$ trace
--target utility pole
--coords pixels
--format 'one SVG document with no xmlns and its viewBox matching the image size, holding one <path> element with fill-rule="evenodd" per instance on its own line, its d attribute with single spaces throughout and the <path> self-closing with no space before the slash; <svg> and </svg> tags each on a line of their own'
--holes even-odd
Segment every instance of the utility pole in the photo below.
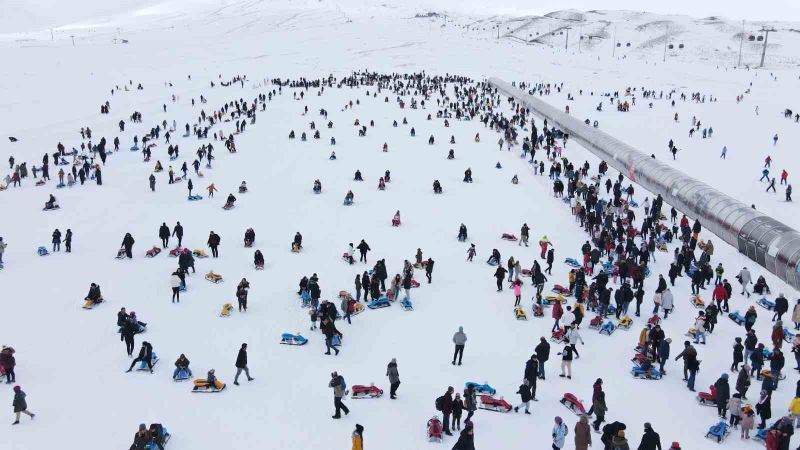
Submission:
<svg viewBox="0 0 800 450">
<path fill-rule="evenodd" d="M 564 29 L 566 30 L 565 43 L 565 50 L 569 49 L 568 48 L 569 30 L 572 28 L 568 26 Z"/>
<path fill-rule="evenodd" d="M 53 30 L 54 29 L 50 28 L 51 40 L 52 42 L 54 39 L 54 35 Z"/>
<path fill-rule="evenodd" d="M 760 31 L 764 33 L 764 42 L 762 50 L 761 60 L 759 66 L 760 68 L 764 66 L 765 56 L 767 47 L 768 37 L 769 32 L 775 32 L 777 31 L 773 28 L 769 28 L 763 27 Z"/>
<path fill-rule="evenodd" d="M 741 66 L 742 53 L 744 36 L 745 24 L 745 20 L 742 20 L 742 28 L 740 40 L 740 46 L 737 67 Z"/>
<path fill-rule="evenodd" d="M 612 48 L 612 57 L 616 56 L 615 55 L 616 41 L 616 24 L 614 27 L 613 39 Z"/>
<path fill-rule="evenodd" d="M 583 37 L 582 32 L 582 27 L 579 27 L 579 47 L 578 45 L 579 51 L 579 55 L 581 52 L 581 46 Z"/>
<path fill-rule="evenodd" d="M 70 35 L 71 39 L 72 39 L 72 43 L 73 47 L 75 46 L 74 35 Z"/>
</svg>

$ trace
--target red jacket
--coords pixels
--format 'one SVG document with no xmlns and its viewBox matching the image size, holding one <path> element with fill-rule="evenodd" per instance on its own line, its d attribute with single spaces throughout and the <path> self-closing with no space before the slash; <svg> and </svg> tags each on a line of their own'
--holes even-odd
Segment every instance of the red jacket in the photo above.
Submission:
<svg viewBox="0 0 800 450">
<path fill-rule="evenodd" d="M 715 300 L 723 300 L 727 299 L 727 291 L 724 286 L 725 285 L 719 284 L 714 288 L 712 295 L 712 299 Z"/>
<path fill-rule="evenodd" d="M 556 319 L 560 319 L 562 317 L 563 313 L 563 309 L 561 305 L 560 301 L 556 301 L 552 309 L 552 318 Z"/>
</svg>

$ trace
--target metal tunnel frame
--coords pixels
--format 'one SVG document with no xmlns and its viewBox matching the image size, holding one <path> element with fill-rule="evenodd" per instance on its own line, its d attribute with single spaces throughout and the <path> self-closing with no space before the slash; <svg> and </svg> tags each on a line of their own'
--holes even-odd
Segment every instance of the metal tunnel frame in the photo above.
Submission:
<svg viewBox="0 0 800 450">
<path fill-rule="evenodd" d="M 792 228 L 711 187 L 643 153 L 613 137 L 557 109 L 523 90 L 497 78 L 490 78 L 489 83 L 501 93 L 514 98 L 535 114 L 548 120 L 549 124 L 567 133 L 584 147 L 635 182 L 655 194 L 661 194 L 665 202 L 690 217 L 698 218 L 704 227 L 754 261 L 796 289 L 800 291 L 800 233 Z"/>
</svg>

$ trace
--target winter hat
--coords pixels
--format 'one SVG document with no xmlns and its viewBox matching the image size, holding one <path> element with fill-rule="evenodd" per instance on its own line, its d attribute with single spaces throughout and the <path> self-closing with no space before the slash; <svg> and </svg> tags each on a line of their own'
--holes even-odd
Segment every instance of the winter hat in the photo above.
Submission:
<svg viewBox="0 0 800 450">
<path fill-rule="evenodd" d="M 396 358 L 392 358 L 391 360 L 391 364 L 392 363 L 396 364 Z"/>
<path fill-rule="evenodd" d="M 721 378 L 727 380 L 728 378 L 728 374 L 726 373 L 722 373 L 721 376 Z"/>
<path fill-rule="evenodd" d="M 680 444 L 677 442 L 672 442 L 671 449 L 680 450 Z"/>
<path fill-rule="evenodd" d="M 13 389 L 16 393 L 17 392 L 21 390 L 21 387 L 18 385 L 17 385 L 13 387 Z"/>
<path fill-rule="evenodd" d="M 556 416 L 555 419 L 555 423 L 560 424 L 563 422 L 562 418 L 560 416 Z"/>
<path fill-rule="evenodd" d="M 362 425 L 358 424 L 356 424 L 355 428 L 358 433 L 361 434 L 363 432 L 364 428 Z"/>
</svg>

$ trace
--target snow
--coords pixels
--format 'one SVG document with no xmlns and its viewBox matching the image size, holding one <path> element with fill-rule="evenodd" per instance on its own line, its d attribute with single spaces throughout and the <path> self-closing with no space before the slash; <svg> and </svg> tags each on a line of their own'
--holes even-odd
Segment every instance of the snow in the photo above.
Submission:
<svg viewBox="0 0 800 450">
<path fill-rule="evenodd" d="M 58 190 L 24 181 L 23 188 L 1 192 L 4 218 L 0 233 L 8 244 L 0 277 L 5 310 L 0 342 L 17 348 L 17 378 L 37 419 L 0 434 L 8 449 L 49 449 L 90 426 L 89 448 L 120 448 L 129 445 L 138 423 L 162 422 L 174 435 L 167 448 L 347 448 L 356 422 L 365 426 L 366 448 L 400 449 L 428 447 L 424 430 L 435 400 L 449 385 L 461 392 L 466 381 L 487 382 L 514 405 L 525 364 L 540 336 L 548 337 L 553 320 L 530 315 L 532 287 L 522 289 L 529 321 L 514 321 L 512 292 L 494 293 L 493 269 L 483 264 L 493 247 L 529 266 L 539 254 L 535 243 L 544 234 L 556 245 L 556 263 L 548 286 L 567 283 L 566 257 L 577 257 L 585 237 L 561 200 L 552 198 L 549 179 L 532 175 L 517 151 L 497 151 L 497 135 L 476 122 L 424 120 L 437 109 L 401 110 L 385 91 L 373 99 L 374 88 L 310 90 L 301 102 L 286 88 L 236 141 L 239 153 L 229 154 L 215 141 L 217 161 L 202 180 L 192 177 L 197 192 L 213 181 L 220 191 L 214 199 L 186 202 L 186 183 L 168 186 L 165 173 L 158 174 L 157 193 L 150 193 L 146 182 L 153 166 L 126 149 L 157 121 L 193 122 L 201 108 L 190 103 L 204 94 L 206 112 L 239 97 L 250 100 L 267 89 L 260 80 L 272 78 L 342 76 L 361 68 L 386 72 L 424 71 L 565 84 L 544 99 L 561 108 L 571 92 L 573 115 L 599 121 L 602 129 L 665 161 L 670 137 L 679 145 L 676 167 L 798 228 L 797 210 L 757 182 L 765 155 L 773 156 L 773 176 L 786 167 L 791 182 L 800 169 L 792 152 L 800 145 L 799 125 L 782 117 L 784 107 L 800 111 L 796 55 L 800 37 L 787 22 L 770 39 L 767 70 L 733 69 L 740 25 L 726 20 L 727 28 L 688 17 L 612 11 L 582 13 L 588 28 L 611 22 L 600 45 L 563 50 L 561 36 L 543 45 L 525 45 L 508 37 L 495 41 L 492 25 L 528 20 L 512 16 L 451 15 L 443 28 L 443 18 L 412 19 L 418 5 L 377 5 L 364 2 L 143 2 L 71 11 L 69 7 L 14 9 L 15 26 L 0 36 L 0 121 L 3 125 L 0 164 L 10 155 L 33 166 L 60 141 L 68 148 L 80 145 L 78 129 L 90 125 L 94 138 L 120 136 L 122 151 L 109 157 L 102 184 Z M 603 378 L 609 409 L 606 420 L 626 422 L 631 445 L 638 445 L 643 421 L 651 422 L 665 445 L 678 440 L 684 448 L 708 448 L 703 435 L 716 420 L 713 409 L 700 407 L 680 381 L 680 362 L 669 361 L 663 381 L 633 380 L 628 372 L 633 346 L 652 306 L 656 274 L 647 279 L 643 314 L 630 330 L 603 337 L 583 326 L 581 357 L 573 363 L 573 380 L 559 380 L 555 345 L 530 416 L 477 411 L 476 449 L 548 446 L 553 415 L 564 417 L 570 429 L 567 448 L 571 448 L 575 417 L 557 402 L 566 391 L 589 403 L 593 380 Z M 373 264 L 348 266 L 339 258 L 346 245 L 364 238 L 371 245 L 370 263 L 385 257 L 391 277 L 418 248 L 436 261 L 433 281 L 412 291 L 415 311 L 405 313 L 398 305 L 357 315 L 352 326 L 337 322 L 346 339 L 339 357 L 325 356 L 322 337 L 313 331 L 295 293 L 300 277 L 318 273 L 324 299 L 353 288 L 353 278 Z M 179 306 L 169 303 L 169 276 L 176 263 L 164 253 L 151 260 L 143 253 L 157 242 L 158 225 L 184 224 L 186 246 L 203 249 L 210 230 L 222 235 L 221 258 L 200 260 Z M 162 358 L 153 374 L 123 373 L 129 363 L 115 329 L 115 313 L 123 306 L 149 324 L 145 338 Z M 733 341 L 744 330 L 723 316 L 706 346 L 697 346 L 702 363 L 695 388 L 703 390 L 729 368 Z M 713 95 L 716 103 L 655 101 L 652 111 L 639 93 L 632 112 L 594 111 L 600 94 L 630 87 Z M 375 383 L 387 393 L 379 400 L 344 400 L 353 412 L 335 422 L 328 374 L 336 369 L 350 385 Z M 228 389 L 216 395 L 192 396 L 188 384 L 171 382 L 172 361 L 185 352 L 197 377 L 213 367 Z M 663 325 L 676 356 L 694 316 L 687 279 L 673 289 L 677 309 Z M 744 265 L 794 302 L 796 293 L 712 235 L 716 248 L 713 262 L 722 261 L 729 280 Z M 662 64 L 663 42 L 640 46 L 661 36 L 663 26 L 635 27 L 656 21 L 675 23 L 688 47 L 686 53 L 671 52 Z M 55 228 L 74 230 L 73 254 L 35 255 Z M 235 301 L 235 286 L 243 276 L 252 283 L 248 313 L 219 318 L 221 304 Z M 233 387 L 235 352 L 247 341 L 253 382 Z M 262 273 L 252 269 L 252 250 L 242 246 L 243 232 L 253 226 L 267 265 Z M 797 376 L 792 371 L 773 397 L 773 418 L 786 411 Z M 450 366 L 451 336 L 462 325 L 468 336 L 463 367 Z M 385 366 L 396 357 L 402 382 L 398 400 L 389 400 Z M 99 283 L 108 302 L 89 312 L 80 308 L 90 282 Z M 531 249 L 499 240 L 503 232 L 518 233 L 523 221 L 531 225 Z M 112 259 L 126 231 L 136 238 L 133 261 Z M 714 138 L 686 137 L 692 114 L 714 129 Z M 479 251 L 474 263 L 465 262 L 467 245 L 454 239 L 462 222 Z M 596 171 L 597 158 L 570 142 L 564 154 L 577 163 L 588 160 Z M 278 345 L 281 332 L 300 332 L 311 341 L 304 347 Z M 313 119 L 323 138 L 288 141 L 289 129 L 301 133 Z M 174 170 L 201 145 L 194 138 L 175 138 L 183 153 Z M 145 121 L 117 134 L 117 122 L 137 110 Z M 247 73 L 245 87 L 208 87 L 221 79 Z M 768 343 L 770 314 L 759 308 L 758 337 Z M 40 207 L 51 191 L 59 198 L 61 210 L 44 214 Z M 291 238 L 299 230 L 304 237 L 302 254 L 289 253 Z M 355 119 L 376 122 L 361 139 L 352 125 Z M 670 255 L 659 253 L 652 272 L 666 274 Z M 734 295 L 731 308 L 744 312 L 755 300 Z M 622 47 L 612 59 L 609 37 L 615 24 Z M 225 283 L 214 285 L 201 278 L 210 269 L 225 276 Z M 377 191 L 377 179 L 389 168 L 393 176 L 385 192 Z M 759 50 L 746 43 L 744 62 L 756 65 Z M 220 209 L 229 191 L 240 199 L 231 212 Z M 752 447 L 733 434 L 724 446 L 735 449 Z M 335 125 L 330 131 L 316 111 L 325 107 Z M 152 157 L 168 163 L 163 138 Z M 353 207 L 340 204 L 349 188 L 356 194 Z M 393 229 L 389 220 L 400 209 L 404 225 Z M 432 180 L 441 180 L 445 194 L 433 196 Z M 467 167 L 473 169 L 474 184 L 460 182 Z M 111 101 L 111 115 L 98 115 L 100 103 Z M 235 194 L 240 181 L 247 180 L 250 193 Z M 310 192 L 316 178 L 323 183 L 321 196 Z M 557 18 L 532 23 L 540 32 Z M 721 146 L 728 145 L 728 160 L 718 160 Z M 109 91 L 132 80 L 131 91 Z M 749 397 L 753 403 L 760 383 L 753 381 Z M 343 111 L 345 103 L 359 99 L 361 104 Z M 444 158 L 451 147 L 457 155 L 453 162 Z M 351 181 L 358 168 L 366 181 Z M 722 35 L 728 44 L 714 52 Z M 410 125 L 392 128 L 406 116 Z M 750 87 L 742 104 L 734 101 Z"/>
</svg>

